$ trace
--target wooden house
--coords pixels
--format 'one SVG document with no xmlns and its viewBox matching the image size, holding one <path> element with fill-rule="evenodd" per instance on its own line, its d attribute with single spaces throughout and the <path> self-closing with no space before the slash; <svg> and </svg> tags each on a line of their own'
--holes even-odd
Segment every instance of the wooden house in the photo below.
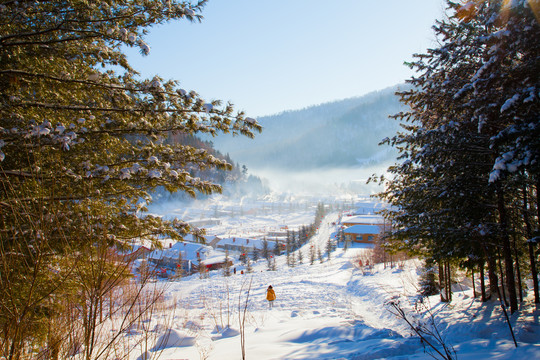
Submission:
<svg viewBox="0 0 540 360">
<path fill-rule="evenodd" d="M 380 225 L 353 225 L 343 230 L 345 236 L 348 241 L 355 243 L 360 243 L 375 244 L 379 240 L 382 229 Z"/>
</svg>

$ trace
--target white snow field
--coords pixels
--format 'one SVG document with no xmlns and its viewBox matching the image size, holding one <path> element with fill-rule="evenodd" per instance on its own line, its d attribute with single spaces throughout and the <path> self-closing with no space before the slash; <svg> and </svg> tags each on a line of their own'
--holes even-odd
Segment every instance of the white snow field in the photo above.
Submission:
<svg viewBox="0 0 540 360">
<path fill-rule="evenodd" d="M 302 248 L 303 264 L 288 268 L 284 255 L 276 258 L 277 271 L 268 271 L 266 259 L 258 260 L 253 266 L 253 272 L 240 274 L 241 267 L 236 263 L 237 274 L 226 278 L 221 271 L 212 271 L 208 278 L 201 279 L 198 274 L 162 284 L 168 288 L 165 301 L 175 309 L 153 317 L 149 344 L 132 353 L 134 359 L 196 360 L 200 359 L 217 360 L 240 359 L 244 358 L 257 360 L 284 359 L 430 359 L 438 356 L 431 348 L 425 347 L 404 320 L 392 314 L 389 302 L 399 303 L 413 323 L 432 330 L 438 330 L 447 345 L 455 350 L 454 359 L 540 359 L 540 310 L 532 306 L 530 300 L 510 319 L 519 346 L 515 347 L 498 300 L 483 304 L 472 296 L 472 290 L 465 283 L 456 285 L 453 301 L 449 304 L 441 303 L 438 296 L 429 297 L 418 310 L 413 307 L 417 294 L 420 260 L 410 260 L 394 268 L 377 265 L 368 273 L 356 266 L 359 257 L 366 249 L 355 247 L 344 251 L 340 247 L 321 263 L 318 259 L 310 266 L 309 249 L 312 245 L 325 252 L 326 241 L 337 233 L 337 214 L 330 214 L 324 220 L 316 236 Z M 269 309 L 265 296 L 268 285 L 273 285 L 277 296 L 274 307 Z M 311 223 L 313 214 L 309 214 L 304 223 Z"/>
</svg>

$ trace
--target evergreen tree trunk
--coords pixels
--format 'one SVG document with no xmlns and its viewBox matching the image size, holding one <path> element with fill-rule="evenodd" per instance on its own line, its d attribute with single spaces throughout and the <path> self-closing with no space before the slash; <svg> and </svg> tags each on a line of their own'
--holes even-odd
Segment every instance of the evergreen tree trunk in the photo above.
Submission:
<svg viewBox="0 0 540 360">
<path fill-rule="evenodd" d="M 510 307 L 512 315 L 517 309 L 517 298 L 512 256 L 509 236 L 507 231 L 508 227 L 508 222 L 505 204 L 504 203 L 504 198 L 502 190 L 499 184 L 497 191 L 498 203 L 499 217 L 502 234 L 503 255 L 505 260 L 505 271 L 506 283 L 508 290 L 510 301 Z"/>
<path fill-rule="evenodd" d="M 452 287 L 451 280 L 451 267 L 449 262 L 446 262 L 446 268 L 447 274 L 446 278 L 447 288 L 447 296 L 448 302 L 451 302 L 452 300 L 452 292 L 451 285 Z"/>
<path fill-rule="evenodd" d="M 492 296 L 498 296 L 498 280 L 497 271 L 496 260 L 494 256 L 490 254 L 489 256 L 488 254 L 488 269 L 489 285 L 489 289 L 490 291 L 488 299 Z"/>
<path fill-rule="evenodd" d="M 537 218 L 538 222 L 537 225 L 537 229 L 539 229 L 540 227 L 540 177 L 538 180 L 537 178 L 536 191 L 537 200 L 536 202 Z"/>
<path fill-rule="evenodd" d="M 528 246 L 530 262 L 532 276 L 534 292 L 535 303 L 540 303 L 539 289 L 538 280 L 538 273 L 537 273 L 535 257 L 534 250 L 534 246 L 532 242 L 528 242 Z"/>
<path fill-rule="evenodd" d="M 448 300 L 446 296 L 446 276 L 444 266 L 442 262 L 439 262 L 439 272 L 440 294 L 440 298 L 442 302 L 447 302 Z"/>
<path fill-rule="evenodd" d="M 482 260 L 480 264 L 480 277 L 481 295 L 481 300 L 482 302 L 486 302 L 487 301 L 485 287 L 485 279 L 484 266 L 485 264 L 483 260 Z"/>
<path fill-rule="evenodd" d="M 440 295 L 442 302 L 449 302 L 452 300 L 451 281 L 451 277 L 450 262 L 446 261 L 439 264 L 439 275 L 441 292 Z"/>
<path fill-rule="evenodd" d="M 501 284 L 500 286 L 502 290 L 502 300 L 504 300 L 505 305 L 508 307 L 509 303 L 507 299 L 507 295 L 505 281 L 505 275 L 502 264 L 502 258 L 500 252 L 500 250 L 498 250 L 498 259 L 499 271 L 501 279 Z"/>
<path fill-rule="evenodd" d="M 523 293 L 521 275 L 520 267 L 519 262 L 519 256 L 516 243 L 516 235 L 513 235 L 513 246 L 514 254 L 516 261 L 516 273 L 518 289 L 520 302 L 523 302 Z"/>
<path fill-rule="evenodd" d="M 474 274 L 474 268 L 471 272 L 472 283 L 473 291 L 473 298 L 476 298 L 477 294 L 476 290 Z"/>
<path fill-rule="evenodd" d="M 528 198 L 526 184 L 522 188 L 522 194 L 523 198 L 522 205 L 523 220 L 525 225 L 525 229 L 528 246 L 529 258 L 531 273 L 533 284 L 535 303 L 540 303 L 540 298 L 538 282 L 538 275 L 536 267 L 536 262 L 534 245 L 532 241 L 530 241 L 532 238 L 532 230 L 530 221 L 528 213 Z M 538 185 L 536 188 L 538 193 Z"/>
<path fill-rule="evenodd" d="M 538 180 L 537 178 L 536 191 L 536 195 L 537 199 L 536 203 L 537 217 L 538 221 L 537 225 L 537 229 L 540 229 L 540 189 L 540 176 Z"/>
</svg>

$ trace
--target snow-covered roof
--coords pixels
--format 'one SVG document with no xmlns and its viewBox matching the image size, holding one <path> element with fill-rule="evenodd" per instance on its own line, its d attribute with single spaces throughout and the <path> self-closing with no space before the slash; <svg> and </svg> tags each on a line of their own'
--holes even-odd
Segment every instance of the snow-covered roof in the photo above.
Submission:
<svg viewBox="0 0 540 360">
<path fill-rule="evenodd" d="M 208 256 L 209 253 L 213 251 L 212 247 L 198 243 L 187 242 L 177 242 L 169 248 L 168 247 L 163 249 L 153 251 L 147 256 L 152 259 L 173 258 L 178 258 L 181 251 L 183 261 L 184 260 L 198 260 L 197 253 L 199 253 L 200 257 L 204 259 Z"/>
<path fill-rule="evenodd" d="M 381 216 L 375 215 L 357 215 L 359 216 L 343 217 L 341 221 L 343 223 L 365 224 L 373 224 L 371 225 L 379 224 L 383 224 L 385 219 Z"/>
<path fill-rule="evenodd" d="M 344 233 L 357 234 L 379 234 L 380 232 L 380 227 L 376 225 L 354 225 L 344 230 Z"/>
<path fill-rule="evenodd" d="M 209 258 L 202 260 L 201 263 L 205 265 L 209 265 L 225 263 L 226 259 L 226 256 L 224 255 L 216 255 Z M 232 261 L 230 258 L 229 261 Z"/>
</svg>

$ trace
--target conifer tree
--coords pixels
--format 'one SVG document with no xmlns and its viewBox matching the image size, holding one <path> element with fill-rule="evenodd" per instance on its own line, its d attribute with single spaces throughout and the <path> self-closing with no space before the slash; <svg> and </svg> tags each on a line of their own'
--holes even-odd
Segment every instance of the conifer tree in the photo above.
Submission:
<svg viewBox="0 0 540 360">
<path fill-rule="evenodd" d="M 329 260 L 330 260 L 332 249 L 333 251 L 333 245 L 331 239 L 329 238 L 326 243 L 326 251 L 328 259 Z"/>
<path fill-rule="evenodd" d="M 281 250 L 282 246 L 279 241 L 275 240 L 275 244 L 273 250 L 273 254 L 274 256 L 278 256 L 281 255 Z"/>
<path fill-rule="evenodd" d="M 268 260 L 268 270 L 271 271 L 276 271 L 277 269 L 276 260 L 275 256 L 270 256 L 270 258 Z"/>
<path fill-rule="evenodd" d="M 272 258 L 274 257 L 270 256 L 266 259 L 267 263 L 267 270 L 270 271 L 272 270 Z"/>
<path fill-rule="evenodd" d="M 344 231 L 341 227 L 339 230 L 338 237 L 339 241 L 343 243 L 343 251 L 347 251 L 347 250 L 349 246 L 349 239 L 345 236 Z"/>
<path fill-rule="evenodd" d="M 143 39 L 149 27 L 176 20 L 199 21 L 205 1 L 85 1 L 7 1 L 0 5 L 0 179 L 2 189 L 0 196 L 1 268 L 16 270 L 11 272 L 0 271 L 0 324 L 10 324 L 10 331 L 0 330 L 0 356 L 14 358 L 23 351 L 41 348 L 44 328 L 59 310 L 56 301 L 68 292 L 74 297 L 83 290 L 80 284 L 71 282 L 67 276 L 73 264 L 89 264 L 97 248 L 126 247 L 133 239 L 144 238 L 157 240 L 163 234 L 178 240 L 191 231 L 197 236 L 203 235 L 180 220 L 169 221 L 143 214 L 156 188 L 162 187 L 171 192 L 184 192 L 191 196 L 222 191 L 219 186 L 195 175 L 207 169 L 232 169 L 230 164 L 213 156 L 207 151 L 166 140 L 174 133 L 216 135 L 220 133 L 234 133 L 251 137 L 260 127 L 255 120 L 235 112 L 231 104 L 204 100 L 196 92 L 183 90 L 177 81 L 164 79 L 157 75 L 150 79 L 140 78 L 121 50 L 125 47 L 136 47 L 145 55 L 151 50 Z"/>
<path fill-rule="evenodd" d="M 296 256 L 295 252 L 291 252 L 289 262 L 289 266 L 291 267 L 295 267 L 296 265 Z"/>
<path fill-rule="evenodd" d="M 258 249 L 257 248 L 253 248 L 255 249 L 252 252 L 252 260 L 256 262 L 258 259 L 259 261 L 260 254 Z"/>
<path fill-rule="evenodd" d="M 241 253 L 239 257 L 239 259 L 243 265 L 246 265 L 247 259 L 249 257 L 244 246 L 241 246 L 241 250 L 240 248 Z"/>
<path fill-rule="evenodd" d="M 510 234 L 523 227 L 523 219 L 510 217 L 512 205 L 523 203 L 525 197 L 515 197 L 524 188 L 526 194 L 538 176 L 538 121 L 539 107 L 538 58 L 540 27 L 529 2 L 479 1 L 465 4 L 447 1 L 449 17 L 433 27 L 440 40 L 440 46 L 416 57 L 416 61 L 409 65 L 421 74 L 410 80 L 411 88 L 400 93 L 401 99 L 411 110 L 395 115 L 402 122 L 403 132 L 384 142 L 394 146 L 401 152 L 400 163 L 388 169 L 394 176 L 381 196 L 396 207 L 385 213 L 394 221 L 395 229 L 389 238 L 395 250 L 403 249 L 421 254 L 446 266 L 451 263 L 483 267 L 487 262 L 492 292 L 498 292 L 496 263 L 500 252 L 506 269 L 500 275 L 504 280 L 512 312 L 517 310 L 516 286 L 514 264 L 520 260 L 513 257 Z M 523 236 L 513 249 L 524 248 L 527 236 Z M 530 214 L 529 203 L 517 207 L 525 210 L 522 214 Z M 533 269 L 535 260 L 533 255 L 530 262 Z"/>
<path fill-rule="evenodd" d="M 270 253 L 268 239 L 267 241 L 266 236 L 263 240 L 261 253 L 263 258 L 267 260 L 269 259 Z"/>
<path fill-rule="evenodd" d="M 289 231 L 287 229 L 286 244 L 286 249 L 285 247 L 286 255 L 286 261 L 288 266 L 291 266 L 291 251 L 292 247 L 291 240 L 291 235 Z"/>
<path fill-rule="evenodd" d="M 316 257 L 316 251 L 313 244 L 312 246 L 311 244 L 310 249 L 310 265 L 313 265 L 315 261 Z"/>
<path fill-rule="evenodd" d="M 225 257 L 223 267 L 223 274 L 226 278 L 227 277 L 231 276 L 231 263 L 230 259 L 229 252 L 228 250 L 225 250 Z"/>
</svg>

